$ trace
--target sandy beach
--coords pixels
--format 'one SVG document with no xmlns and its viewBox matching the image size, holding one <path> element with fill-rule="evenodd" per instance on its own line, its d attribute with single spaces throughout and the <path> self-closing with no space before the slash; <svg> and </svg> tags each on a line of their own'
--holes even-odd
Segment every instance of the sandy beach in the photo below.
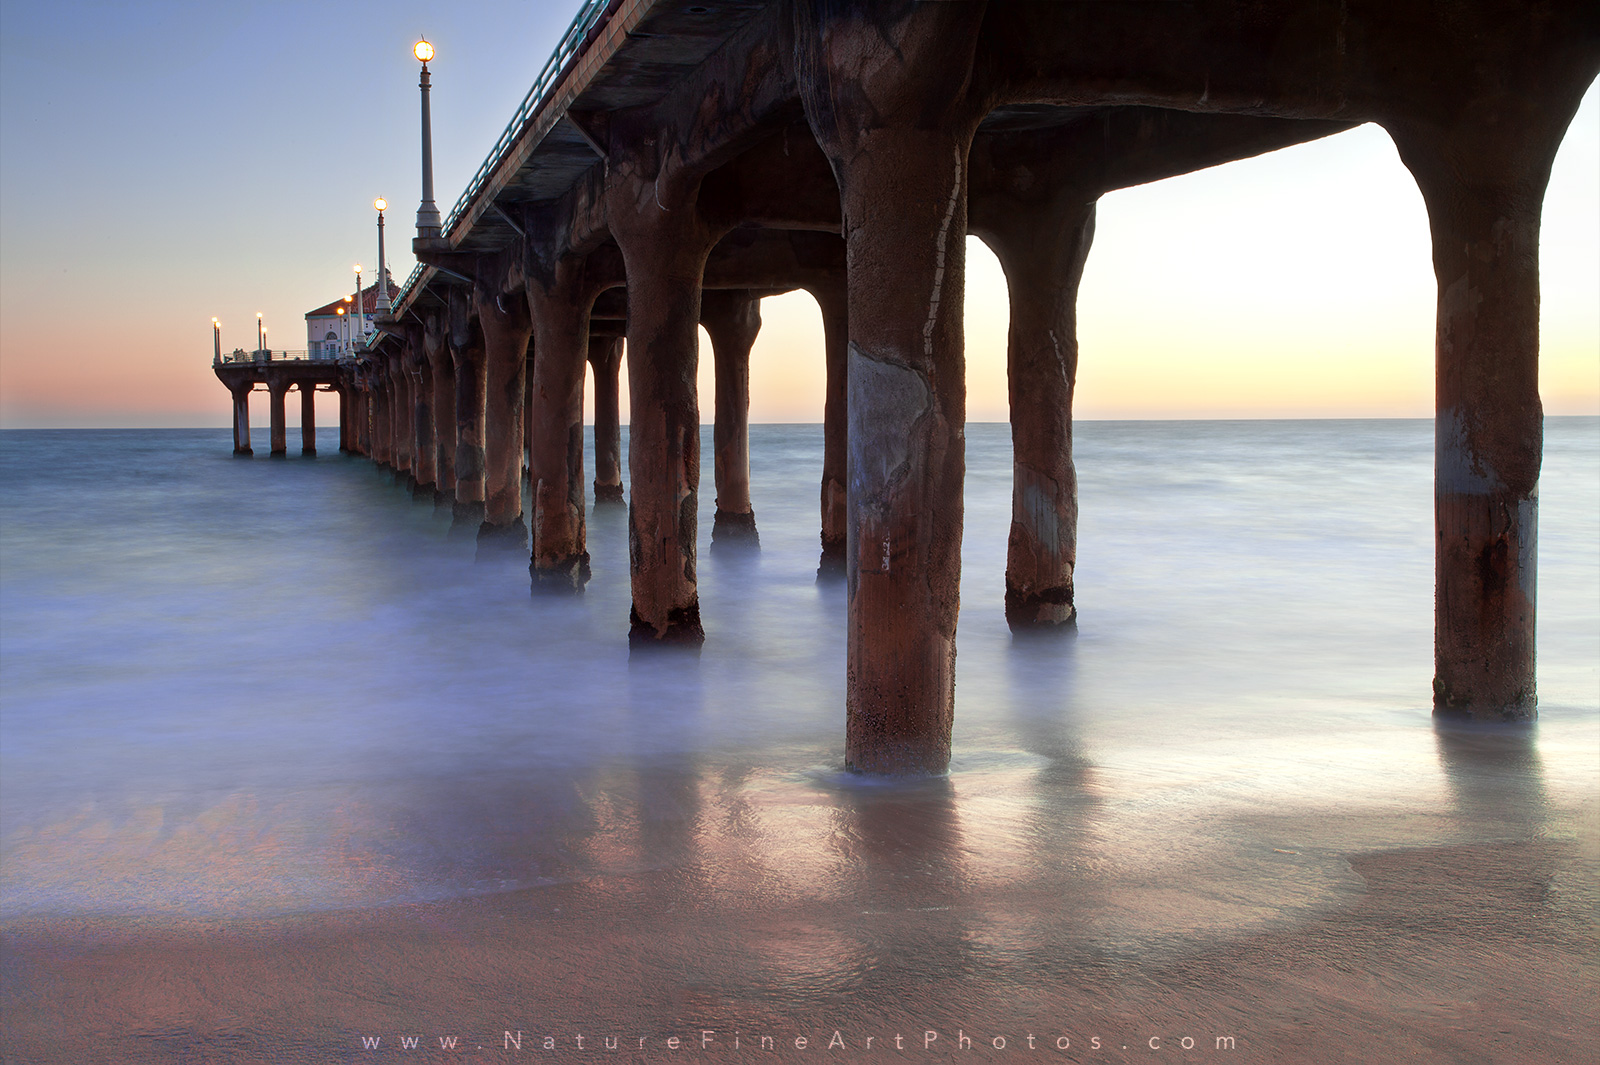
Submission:
<svg viewBox="0 0 1600 1065">
<path fill-rule="evenodd" d="M 794 899 L 766 889 L 759 860 L 730 871 L 727 856 L 701 854 L 676 868 L 455 901 L 247 921 L 16 921 L 5 929 L 5 1060 L 20 1063 L 447 1061 L 796 1061 L 962 1060 L 1576 1063 L 1592 1060 L 1595 1042 L 1597 868 L 1591 807 L 1548 821 L 1538 837 L 1327 856 L 1346 871 L 1311 917 L 1268 913 L 1230 920 L 1230 884 L 1214 879 L 1129 884 L 1111 891 L 1049 877 L 966 887 L 958 831 L 909 830 L 889 802 L 839 831 L 852 842 L 860 879 L 833 899 Z M 1208 935 L 1162 936 L 1208 909 L 1215 913 Z M 1111 923 L 1155 948 L 1119 951 L 1105 931 Z M 1291 869 L 1301 855 L 1276 854 Z"/>
</svg>

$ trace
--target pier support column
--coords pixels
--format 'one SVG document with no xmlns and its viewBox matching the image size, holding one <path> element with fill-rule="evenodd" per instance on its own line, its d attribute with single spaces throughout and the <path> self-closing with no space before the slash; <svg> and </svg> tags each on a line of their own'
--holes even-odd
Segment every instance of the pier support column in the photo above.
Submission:
<svg viewBox="0 0 1600 1065">
<path fill-rule="evenodd" d="M 361 453 L 373 460 L 373 427 L 374 409 L 373 392 L 374 384 L 369 374 L 364 374 L 362 383 L 356 391 L 356 419 L 355 428 L 358 445 Z"/>
<path fill-rule="evenodd" d="M 288 382 L 275 378 L 268 380 L 270 420 L 270 455 L 287 455 L 286 415 L 285 397 L 289 386 Z"/>
<path fill-rule="evenodd" d="M 1076 552 L 1077 486 L 1072 454 L 1072 405 L 1077 361 L 1076 298 L 1094 230 L 1095 201 L 1070 187 L 1058 184 L 1034 202 L 998 196 L 991 202 L 974 198 L 972 229 L 985 239 L 1002 264 L 1009 289 L 1008 381 L 1013 448 L 1013 501 L 1005 582 L 1005 616 L 1013 631 L 1047 629 L 1074 623 L 1073 578 Z"/>
<path fill-rule="evenodd" d="M 387 360 L 374 360 L 372 386 L 370 397 L 372 408 L 371 426 L 372 438 L 372 458 L 380 469 L 392 469 L 392 428 L 390 422 L 392 402 L 392 387 Z"/>
<path fill-rule="evenodd" d="M 234 455 L 249 456 L 253 455 L 250 437 L 249 412 L 248 399 L 253 387 L 249 382 L 230 389 L 233 405 Z"/>
<path fill-rule="evenodd" d="M 301 394 L 301 420 L 302 454 L 315 456 L 316 452 L 315 398 L 315 384 L 303 383 L 298 386 Z"/>
<path fill-rule="evenodd" d="M 818 577 L 842 577 L 845 572 L 847 540 L 847 494 L 846 490 L 848 439 L 847 361 L 848 351 L 848 292 L 845 277 L 841 274 L 836 284 L 815 286 L 809 290 L 820 307 L 824 329 L 826 369 L 823 464 L 820 494 L 820 528 L 821 550 Z"/>
<path fill-rule="evenodd" d="M 523 407 L 526 382 L 526 371 L 532 327 L 523 293 L 491 292 L 480 285 L 473 288 L 473 304 L 484 337 L 485 363 L 485 531 L 521 531 L 522 508 Z"/>
<path fill-rule="evenodd" d="M 356 386 L 352 394 L 353 406 L 353 438 L 359 453 L 371 459 L 371 418 L 370 381 L 364 381 Z"/>
<path fill-rule="evenodd" d="M 471 524 L 475 528 L 483 522 L 485 491 L 485 405 L 486 371 L 484 344 L 476 317 L 471 313 L 471 296 L 465 289 L 451 289 L 449 296 L 448 338 L 454 366 L 456 442 L 454 467 L 456 476 L 454 520 L 459 525 Z"/>
<path fill-rule="evenodd" d="M 352 417 L 350 389 L 347 381 L 342 377 L 334 389 L 338 399 L 339 437 L 339 449 L 341 453 L 351 453 L 353 437 L 352 430 Z"/>
<path fill-rule="evenodd" d="M 801 95 L 811 126 L 839 178 L 848 254 L 848 651 L 846 764 L 853 770 L 896 774 L 942 772 L 948 767 L 953 717 L 954 667 L 963 506 L 965 392 L 963 317 L 968 151 L 985 103 L 966 98 L 982 5 L 904 3 L 875 6 L 870 18 L 853 8 L 797 3 Z"/>
<path fill-rule="evenodd" d="M 448 342 L 446 324 L 438 312 L 430 312 L 425 319 L 421 338 L 424 357 L 429 367 L 428 376 L 432 389 L 431 409 L 433 418 L 434 470 L 434 503 L 454 502 L 456 482 L 454 465 L 456 445 L 455 394 L 454 366 Z"/>
<path fill-rule="evenodd" d="M 397 351 L 387 357 L 393 400 L 392 416 L 390 422 L 393 452 L 393 465 L 400 478 L 409 483 L 413 480 L 412 455 L 414 432 L 414 409 L 411 380 L 405 366 L 404 352 Z"/>
<path fill-rule="evenodd" d="M 413 475 L 413 495 L 424 497 L 431 501 L 436 490 L 437 474 L 436 466 L 437 454 L 432 365 L 426 356 L 420 328 L 407 331 L 416 334 L 407 339 L 403 360 L 410 393 L 412 397 L 412 429 L 413 449 L 411 459 Z"/>
<path fill-rule="evenodd" d="M 760 297 L 748 290 L 713 290 L 702 293 L 700 320 L 712 342 L 715 384 L 713 454 L 716 499 L 712 543 L 759 543 L 750 495 L 749 450 L 749 356 L 761 326 Z"/>
<path fill-rule="evenodd" d="M 523 408 L 523 476 L 532 482 L 534 421 L 533 415 L 534 405 L 534 378 L 535 370 L 534 361 L 535 343 L 530 343 L 524 378 L 525 382 Z"/>
<path fill-rule="evenodd" d="M 627 290 L 627 341 L 630 394 L 630 555 L 633 599 L 630 640 L 699 644 L 704 638 L 697 591 L 696 548 L 699 469 L 699 414 L 696 380 L 702 278 L 709 253 L 724 231 L 710 225 L 696 206 L 697 187 L 669 207 L 659 202 L 654 175 L 623 172 L 607 192 L 608 219 L 625 263 Z"/>
<path fill-rule="evenodd" d="M 584 260 L 570 257 L 559 260 L 547 276 L 529 275 L 525 288 L 535 328 L 535 367 L 532 385 L 531 442 L 533 499 L 531 576 L 535 590 L 579 591 L 590 575 L 586 542 L 582 417 L 585 362 L 589 351 L 590 312 L 599 290 L 586 275 Z"/>
<path fill-rule="evenodd" d="M 1542 457 L 1542 408 L 1538 392 L 1539 252 L 1540 212 L 1551 163 L 1585 86 L 1579 78 L 1562 94 L 1509 91 L 1475 118 L 1471 107 L 1449 128 L 1421 122 L 1386 123 L 1428 206 L 1438 293 L 1436 337 L 1435 503 L 1436 546 L 1434 711 L 1487 719 L 1523 720 L 1535 716 L 1535 608 L 1538 479 Z"/>
<path fill-rule="evenodd" d="M 594 336 L 592 330 L 588 346 L 588 361 L 593 373 L 595 474 L 593 487 L 596 506 L 622 504 L 624 500 L 621 466 L 619 381 L 623 343 L 621 336 Z"/>
</svg>

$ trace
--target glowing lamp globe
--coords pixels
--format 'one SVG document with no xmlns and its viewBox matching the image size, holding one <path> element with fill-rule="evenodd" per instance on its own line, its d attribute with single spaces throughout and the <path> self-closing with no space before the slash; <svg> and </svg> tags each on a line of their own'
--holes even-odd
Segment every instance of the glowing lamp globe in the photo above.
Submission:
<svg viewBox="0 0 1600 1065">
<path fill-rule="evenodd" d="M 434 50 L 431 44 L 424 39 L 417 42 L 413 49 L 415 57 L 424 64 L 430 61 L 434 58 Z"/>
</svg>

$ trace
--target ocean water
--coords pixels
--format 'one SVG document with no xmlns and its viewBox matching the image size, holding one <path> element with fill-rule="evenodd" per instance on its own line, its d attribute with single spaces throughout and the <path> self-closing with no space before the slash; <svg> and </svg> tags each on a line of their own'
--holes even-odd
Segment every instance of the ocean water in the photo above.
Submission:
<svg viewBox="0 0 1600 1065">
<path fill-rule="evenodd" d="M 232 455 L 228 431 L 9 431 L 0 445 L 0 920 L 199 917 L 228 921 L 587 885 L 663 871 L 691 872 L 704 905 L 823 905 L 869 915 L 884 899 L 937 911 L 945 894 L 1024 889 L 1073 900 L 1072 940 L 1099 955 L 1145 956 L 1326 910 L 1356 888 L 1345 860 L 1353 851 L 1578 833 L 1594 814 L 1600 763 L 1600 418 L 1548 420 L 1539 527 L 1539 722 L 1531 728 L 1450 729 L 1432 720 L 1431 421 L 1086 422 L 1076 428 L 1081 510 L 1076 637 L 1014 640 L 1003 622 L 1003 572 L 1010 507 L 1010 437 L 1004 425 L 970 425 L 953 767 L 943 780 L 886 784 L 843 774 L 844 586 L 816 579 L 820 426 L 753 425 L 750 461 L 760 552 L 709 551 L 711 484 L 703 485 L 699 577 L 706 642 L 700 655 L 629 656 L 625 512 L 590 509 L 592 580 L 581 598 L 530 597 L 525 557 L 476 557 L 475 541 L 366 460 L 339 455 L 329 432 L 316 458 Z M 790 994 L 862 971 L 848 938 L 823 933 L 783 955 Z M 998 909 L 967 929 L 976 943 L 1002 953 L 1068 933 Z M 930 895 L 896 884 L 900 876 L 944 884 Z"/>
</svg>

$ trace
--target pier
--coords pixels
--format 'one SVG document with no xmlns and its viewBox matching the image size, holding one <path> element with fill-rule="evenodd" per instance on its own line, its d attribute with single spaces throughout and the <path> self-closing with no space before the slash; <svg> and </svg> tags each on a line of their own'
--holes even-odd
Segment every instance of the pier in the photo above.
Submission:
<svg viewBox="0 0 1600 1065">
<path fill-rule="evenodd" d="M 950 759 L 963 502 L 965 395 L 962 325 L 965 235 L 976 234 L 996 252 L 1009 284 L 1013 506 L 1004 595 L 1014 631 L 1072 628 L 1077 505 L 1072 439 L 1077 287 L 1094 233 L 1095 202 L 1106 193 L 1377 122 L 1391 135 L 1428 208 L 1437 283 L 1435 711 L 1494 720 L 1534 716 L 1537 490 L 1543 433 L 1538 370 L 1539 212 L 1551 163 L 1582 95 L 1600 69 L 1600 10 L 1589 0 L 1460 0 L 1137 3 L 863 0 L 589 0 L 455 206 L 443 217 L 432 200 L 429 49 L 421 49 L 424 194 L 412 248 L 420 264 L 376 322 L 380 335 L 339 358 L 216 358 L 216 373 L 234 396 L 236 452 L 249 453 L 247 392 L 264 383 L 272 397 L 272 453 L 285 453 L 284 395 L 298 388 L 309 450 L 312 389 L 339 392 L 342 448 L 394 470 L 490 538 L 528 528 L 534 589 L 579 593 L 589 570 L 581 420 L 586 365 L 596 376 L 595 505 L 622 498 L 616 386 L 625 361 L 633 409 L 626 466 L 634 643 L 695 645 L 705 638 L 695 580 L 701 481 L 696 333 L 705 325 L 716 356 L 713 522 L 718 541 L 758 536 L 748 494 L 748 359 L 763 296 L 804 288 L 822 308 L 828 378 L 818 516 L 820 568 L 848 581 L 847 764 L 860 772 L 941 773 Z M 534 511 L 520 511 L 525 466 Z"/>
</svg>

